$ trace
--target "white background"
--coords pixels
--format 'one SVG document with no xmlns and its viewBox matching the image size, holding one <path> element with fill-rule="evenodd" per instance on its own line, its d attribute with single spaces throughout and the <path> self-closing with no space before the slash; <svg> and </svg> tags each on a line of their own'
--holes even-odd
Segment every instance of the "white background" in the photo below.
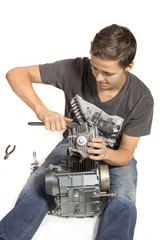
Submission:
<svg viewBox="0 0 160 240">
<path fill-rule="evenodd" d="M 137 39 L 138 47 L 134 69 L 131 71 L 140 78 L 151 90 L 155 101 L 154 119 L 153 123 L 152 134 L 149 136 L 141 138 L 135 156 L 138 162 L 138 168 L 139 174 L 138 178 L 137 199 L 138 218 L 135 233 L 135 240 L 160 240 L 159 219 L 160 214 L 159 173 L 160 169 L 159 156 L 159 131 L 160 113 L 159 109 L 160 101 L 159 59 L 160 49 L 159 44 L 160 40 L 159 27 L 160 18 L 159 15 L 159 2 L 155 0 L 149 1 L 133 0 L 135 1 L 117 0 L 110 1 L 104 0 L 83 0 L 79 1 L 71 0 L 60 0 L 56 1 L 52 0 L 6 0 L 0 3 L 0 98 L 0 108 L 1 112 L 0 123 L 0 220 L 13 207 L 18 195 L 30 173 L 30 165 L 33 160 L 32 152 L 36 150 L 38 162 L 42 162 L 62 136 L 62 132 L 58 133 L 49 132 L 42 127 L 32 127 L 27 125 L 27 121 L 33 121 L 37 120 L 35 114 L 13 93 L 6 80 L 5 75 L 8 70 L 14 67 L 44 63 L 67 58 L 89 56 L 90 44 L 96 32 L 104 27 L 113 23 L 123 25 L 131 29 Z M 33 239 L 36 240 L 63 239 L 72 240 L 93 240 L 97 224 L 97 218 L 77 219 L 65 219 L 51 216 L 47 216 Z M 53 110 L 63 113 L 64 109 L 64 100 L 63 93 L 55 88 L 42 85 L 34 85 L 35 89 L 46 105 Z M 16 145 L 16 151 L 5 161 L 3 160 L 6 148 L 9 144 Z"/>
</svg>

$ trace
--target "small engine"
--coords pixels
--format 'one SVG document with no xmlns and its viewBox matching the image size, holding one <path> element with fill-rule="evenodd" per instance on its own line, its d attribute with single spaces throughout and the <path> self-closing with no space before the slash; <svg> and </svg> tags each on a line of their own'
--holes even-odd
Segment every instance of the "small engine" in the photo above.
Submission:
<svg viewBox="0 0 160 240">
<path fill-rule="evenodd" d="M 63 161 L 64 163 L 60 165 L 50 165 L 46 170 L 45 181 L 47 194 L 52 195 L 55 202 L 55 207 L 52 213 L 60 216 L 73 217 L 84 217 L 93 216 L 97 215 L 101 213 L 102 197 L 105 196 L 112 196 L 115 194 L 106 194 L 110 187 L 109 169 L 107 164 L 101 164 L 102 161 L 98 162 L 88 158 L 87 148 L 88 149 L 87 143 L 93 138 L 98 136 L 98 130 L 96 125 L 87 123 L 83 124 L 72 123 L 67 127 L 69 144 L 68 153 L 67 157 Z"/>
</svg>

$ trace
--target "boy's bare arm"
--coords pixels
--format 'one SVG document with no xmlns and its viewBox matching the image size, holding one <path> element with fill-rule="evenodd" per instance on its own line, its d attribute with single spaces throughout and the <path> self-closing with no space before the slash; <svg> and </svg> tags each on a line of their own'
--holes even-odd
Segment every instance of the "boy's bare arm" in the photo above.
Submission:
<svg viewBox="0 0 160 240">
<path fill-rule="evenodd" d="M 63 115 L 53 111 L 49 110 L 44 104 L 36 93 L 32 85 L 32 83 L 42 83 L 42 82 L 39 70 L 39 65 L 33 65 L 35 66 L 21 67 L 15 68 L 9 71 L 6 75 L 6 77 L 12 89 L 29 107 L 34 111 L 38 118 L 40 120 L 44 122 L 46 129 L 54 131 L 64 129 L 66 126 L 66 121 L 70 122 L 72 120 L 63 116 Z"/>
<path fill-rule="evenodd" d="M 106 147 L 104 139 L 100 137 L 101 138 L 96 138 L 92 139 L 92 141 L 88 143 L 89 148 L 88 151 L 90 155 L 89 158 L 91 158 L 93 160 L 102 160 L 109 164 L 109 165 L 116 166 L 125 166 L 130 161 L 134 154 L 136 148 L 139 141 L 140 137 L 133 137 L 123 134 L 122 136 L 121 143 L 118 150 L 111 149 Z"/>
</svg>

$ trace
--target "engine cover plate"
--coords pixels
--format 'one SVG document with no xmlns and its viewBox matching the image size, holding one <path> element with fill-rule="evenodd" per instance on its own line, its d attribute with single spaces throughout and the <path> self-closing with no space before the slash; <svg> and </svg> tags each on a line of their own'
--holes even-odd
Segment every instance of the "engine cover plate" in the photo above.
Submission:
<svg viewBox="0 0 160 240">
<path fill-rule="evenodd" d="M 48 194 L 55 197 L 56 208 L 54 210 L 54 214 L 61 216 L 74 217 L 85 217 L 98 215 L 100 212 L 100 198 L 99 179 L 99 175 L 96 169 L 86 172 L 77 172 L 73 173 L 66 171 L 62 165 L 59 170 L 54 168 L 52 164 L 46 171 L 46 189 Z"/>
</svg>

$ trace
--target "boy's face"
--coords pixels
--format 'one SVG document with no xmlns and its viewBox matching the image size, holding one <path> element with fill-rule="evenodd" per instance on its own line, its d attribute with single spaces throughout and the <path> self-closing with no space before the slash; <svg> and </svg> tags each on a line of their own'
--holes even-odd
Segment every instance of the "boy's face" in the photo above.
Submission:
<svg viewBox="0 0 160 240">
<path fill-rule="evenodd" d="M 125 69 L 121 68 L 118 63 L 118 61 L 105 60 L 94 56 L 94 55 L 91 54 L 91 58 L 90 62 L 92 71 L 93 74 L 96 79 L 97 84 L 97 88 L 100 90 L 119 90 L 124 84 L 126 80 L 126 76 L 125 72 L 131 70 L 133 66 L 133 63 L 128 67 Z"/>
</svg>

